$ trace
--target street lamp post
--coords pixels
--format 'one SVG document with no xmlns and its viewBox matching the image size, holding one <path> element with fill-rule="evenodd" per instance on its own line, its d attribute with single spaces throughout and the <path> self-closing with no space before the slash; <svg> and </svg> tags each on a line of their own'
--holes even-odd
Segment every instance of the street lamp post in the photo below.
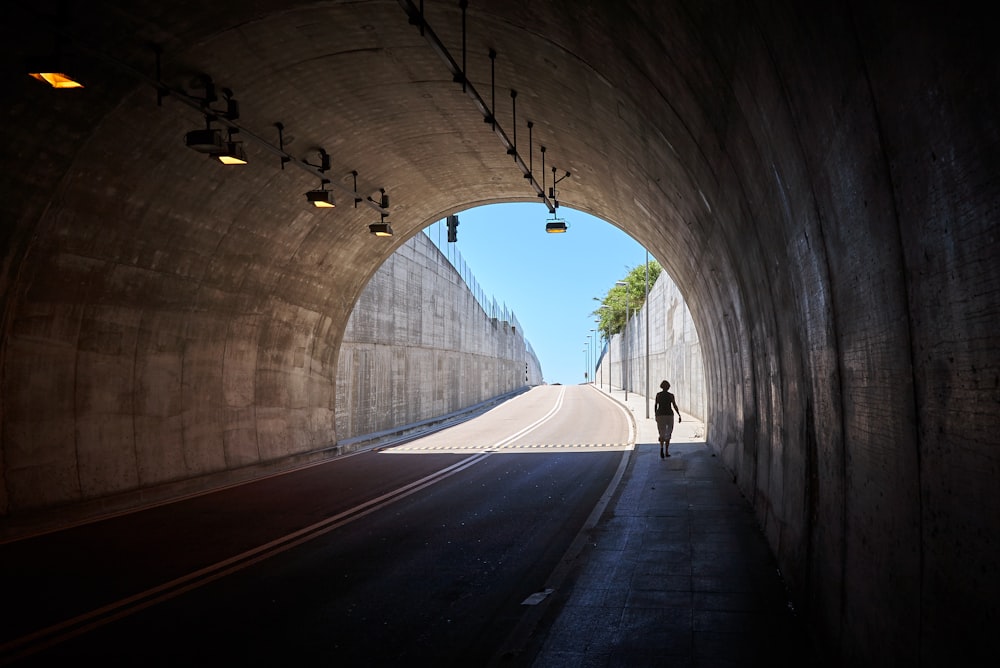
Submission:
<svg viewBox="0 0 1000 668">
<path fill-rule="evenodd" d="M 591 350 L 591 364 L 590 368 L 594 370 L 594 374 L 591 380 L 596 386 L 596 371 L 597 349 L 597 344 L 596 329 L 590 329 L 591 334 L 589 336 L 593 339 L 593 344 Z"/>
<path fill-rule="evenodd" d="M 647 249 L 646 254 L 645 281 L 645 296 L 643 308 L 644 312 L 645 328 L 645 358 L 646 380 L 646 389 L 645 393 L 646 399 L 646 418 L 649 419 L 650 415 L 650 369 L 649 346 L 649 330 L 650 324 L 649 301 L 649 253 Z"/>
<path fill-rule="evenodd" d="M 587 379 L 589 383 L 590 378 L 589 371 L 591 367 L 592 349 L 589 332 L 586 334 L 587 338 L 585 344 L 587 352 Z"/>
<path fill-rule="evenodd" d="M 609 330 L 610 324 L 608 323 L 603 334 L 605 332 L 607 349 L 609 353 L 609 359 L 606 361 L 609 368 L 609 384 L 608 389 L 610 394 L 610 334 Z M 603 370 L 604 366 L 602 363 L 601 368 L 601 383 L 603 383 Z M 608 309 L 608 305 L 603 305 L 599 307 L 599 310 L 604 310 Z"/>
<path fill-rule="evenodd" d="M 608 390 L 610 395 L 611 387 L 611 361 L 610 354 L 611 350 L 610 345 L 610 324 L 609 322 L 605 332 L 606 338 L 606 343 L 608 355 L 607 365 L 608 371 Z"/>
<path fill-rule="evenodd" d="M 628 399 L 628 385 L 626 372 L 628 368 L 629 361 L 628 348 L 628 335 L 627 333 L 629 321 L 630 300 L 627 282 L 617 280 L 616 284 L 625 287 L 626 303 L 626 316 L 625 325 L 623 329 L 624 345 L 623 364 L 622 379 L 626 402 Z"/>
<path fill-rule="evenodd" d="M 587 379 L 588 383 L 591 380 L 590 373 L 592 354 L 592 348 L 589 334 L 588 332 L 586 341 L 587 359 Z"/>
</svg>

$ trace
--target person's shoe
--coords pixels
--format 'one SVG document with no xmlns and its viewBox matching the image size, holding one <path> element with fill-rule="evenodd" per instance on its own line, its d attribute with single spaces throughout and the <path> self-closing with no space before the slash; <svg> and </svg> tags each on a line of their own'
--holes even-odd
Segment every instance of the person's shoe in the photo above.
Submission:
<svg viewBox="0 0 1000 668">
<path fill-rule="evenodd" d="M 661 447 L 660 452 L 660 457 L 662 460 L 665 456 L 663 449 Z"/>
</svg>

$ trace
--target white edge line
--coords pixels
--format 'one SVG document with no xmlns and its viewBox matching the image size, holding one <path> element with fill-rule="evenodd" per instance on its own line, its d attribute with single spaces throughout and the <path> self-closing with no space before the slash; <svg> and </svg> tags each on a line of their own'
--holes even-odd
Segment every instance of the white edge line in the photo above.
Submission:
<svg viewBox="0 0 1000 668">
<path fill-rule="evenodd" d="M 604 492 L 597 502 L 581 528 L 545 582 L 545 590 L 551 592 L 534 606 L 529 607 L 530 612 L 523 614 L 519 622 L 489 663 L 490 667 L 504 665 L 502 658 L 512 653 L 517 654 L 523 649 L 538 623 L 542 612 L 553 599 L 551 594 L 556 592 L 569 574 L 571 564 L 579 557 L 588 539 L 587 533 L 596 526 L 616 491 L 628 467 L 634 449 L 637 431 L 633 416 L 624 405 L 605 394 L 625 415 L 629 426 L 631 448 L 622 452 L 617 469 Z"/>
</svg>

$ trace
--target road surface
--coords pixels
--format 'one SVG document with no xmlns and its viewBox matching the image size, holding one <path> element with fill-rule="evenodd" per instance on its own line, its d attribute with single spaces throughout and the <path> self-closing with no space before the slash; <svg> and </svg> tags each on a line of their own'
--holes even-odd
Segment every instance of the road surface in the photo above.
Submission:
<svg viewBox="0 0 1000 668">
<path fill-rule="evenodd" d="M 108 520 L 0 546 L 0 586 L 5 593 L 0 616 L 0 661 L 26 665 L 64 665 L 87 657 L 103 665 L 142 666 L 261 665 L 486 665 L 509 636 L 529 603 L 543 595 L 555 569 L 613 479 L 633 443 L 628 416 L 619 405 L 587 386 L 542 386 L 521 395 L 472 420 L 419 439 Z"/>
</svg>

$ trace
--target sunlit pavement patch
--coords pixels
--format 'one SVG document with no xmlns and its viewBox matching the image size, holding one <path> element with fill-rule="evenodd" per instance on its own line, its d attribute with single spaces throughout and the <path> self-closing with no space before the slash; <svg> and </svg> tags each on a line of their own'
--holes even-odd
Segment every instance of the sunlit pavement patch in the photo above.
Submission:
<svg viewBox="0 0 1000 668">
<path fill-rule="evenodd" d="M 563 444 L 512 444 L 508 445 L 458 444 L 427 445 L 411 444 L 405 444 L 384 449 L 380 452 L 396 454 L 442 453 L 453 454 L 470 454 L 484 452 L 498 453 L 502 454 L 550 452 L 556 451 L 563 452 L 606 452 L 631 450 L 635 446 L 625 443 L 607 443 L 579 444 L 565 443 Z"/>
</svg>

